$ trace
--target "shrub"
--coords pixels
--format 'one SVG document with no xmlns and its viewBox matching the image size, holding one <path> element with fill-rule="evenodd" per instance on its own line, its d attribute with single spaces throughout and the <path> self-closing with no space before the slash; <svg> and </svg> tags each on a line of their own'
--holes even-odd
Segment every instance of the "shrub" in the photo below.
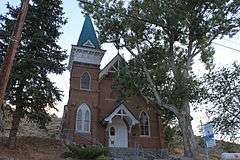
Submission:
<svg viewBox="0 0 240 160">
<path fill-rule="evenodd" d="M 101 156 L 96 159 L 97 160 L 110 160 L 110 159 L 104 156 Z"/>
<path fill-rule="evenodd" d="M 224 142 L 226 143 L 222 144 L 222 148 L 224 152 L 232 153 L 236 153 L 239 152 L 240 148 L 237 144 L 231 143 Z"/>
<path fill-rule="evenodd" d="M 169 151 L 172 151 L 176 148 L 181 148 L 182 146 L 182 134 L 178 126 L 174 126 L 174 127 L 167 126 L 164 131 L 166 144 L 167 144 Z"/>
<path fill-rule="evenodd" d="M 69 150 L 64 153 L 64 158 L 78 159 L 80 160 L 87 159 L 91 160 L 95 159 L 100 156 L 106 154 L 107 150 L 108 149 L 104 147 L 92 146 L 82 147 L 84 146 L 73 144 L 69 144 L 71 145 L 66 145 L 68 149 Z"/>
</svg>

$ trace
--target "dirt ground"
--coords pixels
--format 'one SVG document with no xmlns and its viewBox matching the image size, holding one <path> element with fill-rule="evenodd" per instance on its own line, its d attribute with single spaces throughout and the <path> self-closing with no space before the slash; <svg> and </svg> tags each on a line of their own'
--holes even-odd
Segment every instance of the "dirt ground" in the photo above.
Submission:
<svg viewBox="0 0 240 160">
<path fill-rule="evenodd" d="M 17 144 L 17 148 L 14 150 L 10 150 L 6 147 L 4 146 L 2 142 L 5 141 L 6 143 L 6 139 L 2 140 L 1 136 L 0 138 L 0 160 L 67 160 L 63 158 L 62 158 L 61 154 L 62 155 L 66 149 L 63 144 L 62 141 L 48 138 L 32 137 L 33 136 L 29 137 L 23 136 L 22 137 L 18 137 Z M 226 152 L 239 152 L 240 150 L 240 145 L 238 144 L 231 143 L 220 141 L 218 141 L 218 146 L 213 149 L 209 153 L 211 158 L 209 159 L 214 160 L 219 160 L 220 158 L 220 150 L 224 150 Z M 176 153 L 171 153 L 171 155 L 177 156 L 181 154 L 182 150 L 176 147 L 175 152 Z"/>
<path fill-rule="evenodd" d="M 0 143 L 0 159 L 4 157 L 8 160 L 8 159 L 19 160 L 63 160 L 63 158 L 61 158 L 61 155 L 64 151 L 64 146 L 62 142 L 61 141 L 52 139 L 35 137 L 19 137 L 17 141 L 17 148 L 14 150 L 10 150 L 6 147 L 3 144 L 1 140 Z"/>
</svg>

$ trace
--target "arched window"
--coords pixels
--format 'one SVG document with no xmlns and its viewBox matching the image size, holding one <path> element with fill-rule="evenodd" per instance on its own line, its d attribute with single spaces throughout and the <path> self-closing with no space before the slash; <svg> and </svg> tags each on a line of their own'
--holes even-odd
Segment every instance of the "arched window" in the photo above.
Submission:
<svg viewBox="0 0 240 160">
<path fill-rule="evenodd" d="M 110 136 L 115 136 L 115 129 L 116 128 L 112 127 L 110 129 Z"/>
<path fill-rule="evenodd" d="M 91 115 L 91 113 L 89 107 L 88 108 L 87 104 L 83 103 L 85 104 L 83 104 L 80 106 L 79 107 L 77 111 L 76 118 L 76 131 L 79 132 L 90 132 Z"/>
<path fill-rule="evenodd" d="M 90 78 L 91 80 L 90 75 L 88 72 L 84 72 L 81 76 L 80 83 L 80 87 L 81 89 L 90 90 Z"/>
<path fill-rule="evenodd" d="M 150 130 L 149 117 L 147 113 L 145 112 L 141 112 L 140 117 L 140 134 L 143 136 L 150 136 Z"/>
</svg>

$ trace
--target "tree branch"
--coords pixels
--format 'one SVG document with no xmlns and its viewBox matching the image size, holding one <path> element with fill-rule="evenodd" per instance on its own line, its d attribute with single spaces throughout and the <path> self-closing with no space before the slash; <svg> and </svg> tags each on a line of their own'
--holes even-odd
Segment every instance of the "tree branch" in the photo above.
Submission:
<svg viewBox="0 0 240 160">
<path fill-rule="evenodd" d="M 171 111 L 172 112 L 178 117 L 180 116 L 180 114 L 176 107 L 168 104 L 164 103 L 160 97 L 158 92 L 155 87 L 155 85 L 153 81 L 147 68 L 146 67 L 145 61 L 140 57 L 144 71 L 144 73 L 146 77 L 148 82 L 149 82 L 149 86 L 152 90 L 156 99 L 157 103 L 159 106 Z M 126 48 L 133 57 L 138 58 L 138 57 L 132 50 L 128 45 L 123 46 Z M 137 48 L 139 55 L 140 56 L 142 55 L 142 51 L 141 53 L 139 46 L 137 44 Z"/>
</svg>

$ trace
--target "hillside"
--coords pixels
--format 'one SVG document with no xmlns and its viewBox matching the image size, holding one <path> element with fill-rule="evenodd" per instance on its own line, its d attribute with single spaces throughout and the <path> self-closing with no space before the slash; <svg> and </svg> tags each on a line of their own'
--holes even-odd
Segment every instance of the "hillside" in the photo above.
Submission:
<svg viewBox="0 0 240 160">
<path fill-rule="evenodd" d="M 39 129 L 39 127 L 34 123 L 29 122 L 27 119 L 23 119 L 21 122 L 19 129 L 18 136 L 30 136 L 46 138 L 55 138 L 59 137 L 59 133 L 61 124 L 61 118 L 59 118 L 55 115 L 52 115 L 52 120 L 46 127 L 46 129 Z M 4 124 L 5 128 L 5 130 L 3 134 L 4 137 L 8 136 L 10 128 L 11 128 L 11 118 L 5 118 Z M 7 114 L 6 117 L 9 117 Z M 2 136 L 1 134 L 0 136 Z"/>
<path fill-rule="evenodd" d="M 0 137 L 0 160 L 62 160 L 61 155 L 64 151 L 65 149 L 63 144 L 61 140 L 59 140 L 59 133 L 61 122 L 61 118 L 59 118 L 53 115 L 52 118 L 52 122 L 49 123 L 46 127 L 46 129 L 39 129 L 37 125 L 33 123 L 31 123 L 25 119 L 21 122 L 18 135 L 17 144 L 17 148 L 14 150 L 10 150 L 6 148 L 2 143 L 6 143 L 9 130 L 11 125 L 10 124 L 11 118 L 5 119 L 5 127 L 6 129 L 2 136 L 1 134 Z"/>
</svg>

